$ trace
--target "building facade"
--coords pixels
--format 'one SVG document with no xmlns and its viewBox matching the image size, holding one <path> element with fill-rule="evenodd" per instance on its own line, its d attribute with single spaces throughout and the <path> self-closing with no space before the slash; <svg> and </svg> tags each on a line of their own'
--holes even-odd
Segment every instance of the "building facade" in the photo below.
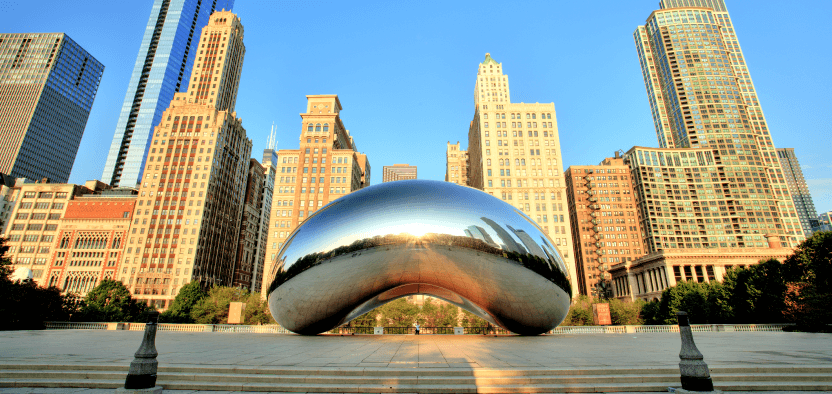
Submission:
<svg viewBox="0 0 832 394">
<path fill-rule="evenodd" d="M 265 168 L 255 159 L 250 159 L 247 177 L 243 213 L 240 223 L 240 230 L 232 287 L 251 289 L 255 278 L 254 272 L 257 268 L 258 262 L 257 246 L 259 237 L 261 212 L 263 208 L 262 200 L 265 183 Z"/>
<path fill-rule="evenodd" d="M 832 231 L 832 211 L 822 213 L 817 217 L 818 225 L 817 227 L 813 228 L 813 232 L 824 231 Z"/>
<path fill-rule="evenodd" d="M 663 290 L 685 280 L 706 281 L 721 281 L 727 268 L 734 266 L 748 266 L 770 258 L 782 260 L 792 253 L 792 247 L 781 243 L 781 229 L 773 203 L 774 199 L 767 194 L 768 188 L 750 188 L 765 181 L 763 169 L 753 167 L 747 172 L 724 166 L 720 151 L 707 148 L 655 148 L 633 147 L 624 156 L 624 162 L 629 166 L 645 255 L 635 260 L 612 265 L 610 269 L 614 295 L 623 299 L 658 299 Z"/>
<path fill-rule="evenodd" d="M 777 148 L 776 151 L 787 184 L 805 235 L 810 236 L 813 231 L 812 229 L 820 225 L 817 218 L 817 213 L 808 187 L 804 178 L 803 173 L 798 160 L 794 152 L 794 148 Z"/>
<path fill-rule="evenodd" d="M 250 289 L 250 292 L 261 293 L 268 245 L 272 207 L 272 202 L 274 194 L 275 178 L 277 169 L 276 165 L 278 161 L 277 153 L 274 148 L 276 143 L 273 130 L 268 147 L 263 153 L 264 181 L 262 197 L 262 206 L 259 213 L 260 217 L 258 227 L 258 235 L 256 249 L 257 260 L 253 273 L 252 285 Z"/>
<path fill-rule="evenodd" d="M 140 182 L 149 150 L 153 129 L 162 121 L 162 114 L 175 95 L 191 84 L 193 66 L 197 58 L 209 49 L 195 47 L 200 40 L 199 33 L 209 20 L 209 16 L 216 10 L 231 10 L 234 0 L 154 0 L 150 15 L 139 50 L 101 179 L 111 185 L 132 187 Z"/>
<path fill-rule="evenodd" d="M 80 196 L 102 191 L 105 185 L 91 180 L 86 186 L 67 184 L 33 183 L 21 183 L 12 188 L 11 200 L 15 202 L 4 236 L 7 238 L 8 256 L 14 265 L 15 271 L 28 271 L 28 277 L 40 285 L 45 286 L 49 285 L 50 272 L 56 255 L 55 251 L 56 241 L 60 237 L 59 228 L 68 208 L 69 202 Z"/>
<path fill-rule="evenodd" d="M 126 278 L 129 274 L 122 264 L 126 241 L 129 234 L 137 196 L 135 188 L 122 190 L 105 190 L 99 193 L 81 195 L 68 202 L 64 217 L 60 221 L 54 245 L 53 258 L 49 260 L 48 278 L 42 283 L 49 286 L 55 286 L 65 292 L 84 295 L 95 287 L 101 280 Z"/>
<path fill-rule="evenodd" d="M 727 248 L 705 249 L 700 248 L 684 249 L 667 249 L 648 254 L 637 260 L 614 265 L 611 269 L 613 297 L 623 300 L 638 300 L 652 301 L 660 299 L 663 290 L 684 281 L 706 282 L 723 281 L 726 271 L 735 267 L 746 268 L 763 260 L 776 259 L 782 262 L 793 252 L 790 247 L 780 247 L 778 238 L 774 236 L 769 247 L 741 248 Z"/>
<path fill-rule="evenodd" d="M 468 185 L 482 190 L 516 207 L 535 221 L 555 243 L 567 264 L 575 295 L 578 289 L 572 240 L 570 229 L 566 188 L 563 172 L 555 108 L 553 103 L 511 103 L 508 76 L 503 72 L 502 65 L 486 54 L 485 60 L 479 64 L 475 87 L 475 112 L 469 128 L 468 139 Z"/>
<path fill-rule="evenodd" d="M 610 268 L 619 263 L 630 262 L 642 256 L 644 252 L 641 230 L 629 167 L 624 162 L 623 158 L 616 152 L 615 156 L 607 158 L 597 165 L 591 166 L 570 166 L 565 174 L 572 237 L 575 248 L 575 256 L 579 294 L 595 297 L 612 297 Z"/>
<path fill-rule="evenodd" d="M 446 168 L 445 181 L 463 185 L 468 185 L 468 152 L 460 149 L 460 145 L 458 141 L 455 145 L 448 142 L 446 152 Z"/>
<path fill-rule="evenodd" d="M 795 247 L 803 238 L 803 230 L 776 153 L 773 142 L 731 20 L 723 0 L 662 0 L 660 9 L 650 14 L 645 25 L 637 27 L 634 36 L 660 148 L 703 148 L 695 154 L 709 152 L 714 156 L 719 155 L 718 172 L 733 173 L 736 180 L 742 175 L 744 183 L 738 181 L 736 194 L 757 196 L 740 199 L 757 199 L 766 209 L 774 232 L 788 245 Z M 730 202 L 735 207 L 743 202 L 735 200 Z"/>
<path fill-rule="evenodd" d="M 277 152 L 274 193 L 272 205 L 268 243 L 266 250 L 266 261 L 262 286 L 262 295 L 266 299 L 273 277 L 272 270 L 280 250 L 295 228 L 316 211 L 328 203 L 370 184 L 370 166 L 367 156 L 358 152 L 355 142 L 340 117 L 342 106 L 337 95 L 307 95 L 307 111 L 301 115 L 300 149 L 282 149 Z"/>
<path fill-rule="evenodd" d="M 392 166 L 383 166 L 383 178 L 382 182 L 388 182 L 402 180 L 406 180 L 417 179 L 417 167 L 406 164 L 395 164 Z"/>
<path fill-rule="evenodd" d="M 105 66 L 64 33 L 30 33 L 22 34 L 8 33 L 0 35 L 0 129 L 0 172 L 18 178 L 41 179 L 46 178 L 53 182 L 64 182 L 68 180 Z"/>
<path fill-rule="evenodd" d="M 166 308 L 184 284 L 198 280 L 205 288 L 213 285 L 232 286 L 238 239 L 241 226 L 252 143 L 234 109 L 245 48 L 243 43 L 244 31 L 239 18 L 231 12 L 221 11 L 212 14 L 209 23 L 201 32 L 199 46 L 203 54 L 198 54 L 188 93 L 176 93 L 155 129 L 152 137 L 126 253 L 125 266 L 131 273 L 127 282 L 133 293 L 160 308 Z"/>
</svg>

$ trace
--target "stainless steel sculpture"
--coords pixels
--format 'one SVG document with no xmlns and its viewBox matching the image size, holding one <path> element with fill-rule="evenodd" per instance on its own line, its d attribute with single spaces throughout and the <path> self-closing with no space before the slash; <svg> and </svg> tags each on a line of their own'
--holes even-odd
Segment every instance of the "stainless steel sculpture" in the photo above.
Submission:
<svg viewBox="0 0 832 394">
<path fill-rule="evenodd" d="M 280 253 L 271 275 L 273 281 L 269 289 L 269 308 L 276 321 L 287 329 L 300 334 L 315 335 L 334 328 L 394 299 L 413 294 L 427 294 L 447 301 L 466 309 L 492 323 L 518 334 L 537 335 L 556 327 L 565 317 L 569 309 L 571 291 L 566 267 L 553 243 L 533 221 L 519 210 L 503 201 L 479 190 L 441 181 L 412 180 L 385 183 L 360 190 L 331 202 L 306 219 L 290 236 Z"/>
</svg>

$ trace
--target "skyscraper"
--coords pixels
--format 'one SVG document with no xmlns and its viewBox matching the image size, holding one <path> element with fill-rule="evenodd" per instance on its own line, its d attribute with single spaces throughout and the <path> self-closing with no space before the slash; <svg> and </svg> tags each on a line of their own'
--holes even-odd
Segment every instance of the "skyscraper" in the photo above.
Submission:
<svg viewBox="0 0 832 394">
<path fill-rule="evenodd" d="M 645 253 L 637 211 L 629 168 L 617 151 L 614 157 L 605 158 L 599 165 L 581 166 L 570 166 L 565 173 L 568 196 L 570 220 L 575 253 L 579 290 L 581 294 L 595 297 L 611 296 L 610 275 L 607 271 L 616 264 L 635 260 Z"/>
<path fill-rule="evenodd" d="M 812 234 L 812 228 L 819 226 L 816 210 L 808 187 L 805 180 L 799 163 L 793 148 L 777 148 L 776 150 L 785 178 L 787 184 L 805 235 L 808 236 Z"/>
<path fill-rule="evenodd" d="M 714 154 L 713 172 L 729 174 L 725 181 L 736 185 L 725 202 L 727 207 L 761 206 L 767 215 L 754 220 L 760 226 L 760 233 L 771 232 L 778 235 L 787 245 L 796 246 L 803 237 L 803 231 L 782 170 L 732 23 L 723 0 L 662 0 L 660 9 L 650 14 L 645 25 L 637 27 L 634 36 L 660 148 L 704 148 Z"/>
<path fill-rule="evenodd" d="M 300 149 L 282 149 L 277 152 L 275 182 L 265 266 L 262 283 L 262 296 L 266 298 L 273 275 L 272 270 L 279 252 L 296 227 L 316 211 L 330 202 L 370 184 L 370 166 L 367 156 L 358 152 L 355 142 L 343 123 L 340 114 L 343 108 L 337 95 L 307 95 L 307 111 L 301 115 Z"/>
<path fill-rule="evenodd" d="M 188 86 L 194 61 L 204 49 L 197 50 L 194 46 L 199 40 L 198 33 L 207 24 L 210 15 L 217 9 L 231 10 L 234 0 L 155 0 L 137 57 L 101 179 L 114 186 L 132 187 L 140 182 L 150 147 L 149 143 L 153 129 L 162 120 L 162 114 L 177 92 Z"/>
<path fill-rule="evenodd" d="M 234 109 L 245 49 L 243 42 L 244 30 L 239 18 L 231 12 L 214 12 L 198 37 L 201 54 L 197 58 L 188 93 L 176 93 L 154 130 L 144 174 L 139 187 L 139 195 L 122 272 L 131 291 L 161 308 L 167 307 L 181 286 L 191 281 L 197 281 L 206 286 L 215 285 L 231 286 L 234 278 L 234 266 L 243 215 L 252 143 Z"/>
<path fill-rule="evenodd" d="M 395 164 L 392 166 L 383 166 L 383 177 L 382 182 L 386 182 L 402 180 L 417 179 L 417 167 L 406 164 Z"/>
<path fill-rule="evenodd" d="M 460 145 L 458 141 L 455 145 L 448 142 L 446 152 L 446 168 L 445 181 L 464 185 L 468 185 L 468 152 L 460 149 Z"/>
<path fill-rule="evenodd" d="M 570 227 L 554 103 L 511 103 L 508 76 L 503 73 L 502 65 L 486 54 L 484 61 L 479 64 L 475 87 L 475 113 L 468 132 L 468 185 L 482 190 L 516 207 L 536 222 L 555 243 L 567 264 L 575 294 L 578 290 Z M 512 246 L 510 242 L 503 240 L 505 245 Z"/>
<path fill-rule="evenodd" d="M 68 180 L 104 68 L 102 64 L 65 34 L 61 33 L 35 33 L 15 34 L 0 34 L 0 172 L 15 177 L 35 179 L 47 178 L 52 182 L 64 182 Z"/>
</svg>

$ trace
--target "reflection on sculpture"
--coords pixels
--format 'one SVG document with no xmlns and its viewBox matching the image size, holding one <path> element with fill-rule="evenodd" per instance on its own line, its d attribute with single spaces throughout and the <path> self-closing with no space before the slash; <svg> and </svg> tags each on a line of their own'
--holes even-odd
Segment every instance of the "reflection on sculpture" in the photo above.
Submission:
<svg viewBox="0 0 832 394">
<path fill-rule="evenodd" d="M 564 318 L 569 308 L 571 291 L 566 268 L 557 250 L 541 229 L 527 216 L 512 206 L 482 191 L 446 182 L 414 180 L 385 183 L 360 190 L 330 203 L 312 215 L 293 232 L 280 252 L 271 274 L 273 281 L 269 289 L 269 309 L 278 323 L 296 333 L 312 335 L 330 330 L 396 298 L 414 294 L 428 294 L 462 307 L 494 324 L 519 334 L 536 335 L 556 327 Z"/>
</svg>

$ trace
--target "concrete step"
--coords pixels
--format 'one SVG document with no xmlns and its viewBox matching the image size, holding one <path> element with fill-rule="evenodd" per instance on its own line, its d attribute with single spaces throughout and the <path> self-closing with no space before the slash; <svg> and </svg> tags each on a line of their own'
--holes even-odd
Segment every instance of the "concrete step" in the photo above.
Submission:
<svg viewBox="0 0 832 394">
<path fill-rule="evenodd" d="M 275 367 L 271 368 L 224 366 L 170 366 L 159 368 L 158 384 L 170 390 L 316 392 L 421 393 L 517 393 L 578 392 L 666 392 L 668 387 L 680 387 L 677 368 L 612 368 L 554 369 L 532 368 L 499 370 L 495 369 L 430 368 L 319 368 Z M 0 387 L 35 387 L 94 388 L 113 389 L 123 386 L 128 366 L 124 365 L 98 364 L 92 365 L 65 365 L 0 363 Z M 711 372 L 716 388 L 727 391 L 832 391 L 832 366 L 774 366 L 770 367 L 739 367 L 713 368 Z"/>
</svg>

